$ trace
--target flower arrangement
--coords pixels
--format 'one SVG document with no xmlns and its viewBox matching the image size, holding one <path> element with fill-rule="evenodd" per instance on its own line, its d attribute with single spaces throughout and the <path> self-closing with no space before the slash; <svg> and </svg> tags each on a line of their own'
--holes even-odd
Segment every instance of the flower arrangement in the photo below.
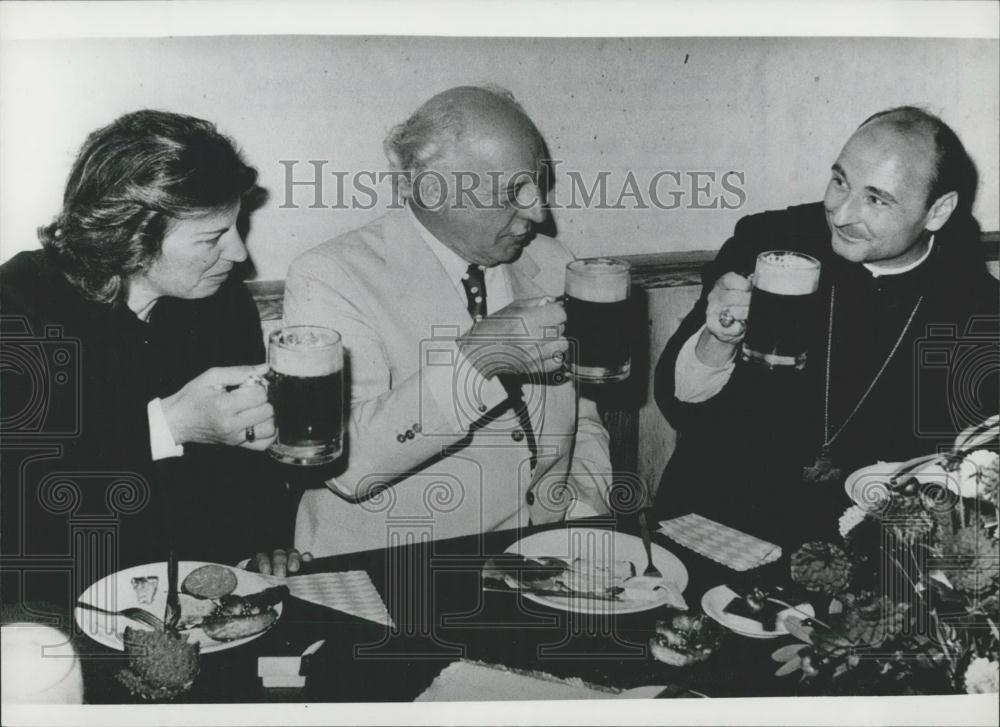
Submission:
<svg viewBox="0 0 1000 727">
<path fill-rule="evenodd" d="M 791 576 L 801 586 L 832 599 L 828 616 L 786 620 L 786 628 L 800 642 L 777 649 L 771 657 L 780 664 L 777 675 L 798 675 L 806 688 L 829 694 L 985 693 L 1000 691 L 1000 544 L 998 540 L 998 505 L 1000 501 L 1000 457 L 995 450 L 1000 418 L 994 417 L 960 437 L 951 452 L 906 462 L 888 476 L 878 499 L 849 507 L 839 519 L 840 544 L 809 542 L 791 556 Z"/>
</svg>

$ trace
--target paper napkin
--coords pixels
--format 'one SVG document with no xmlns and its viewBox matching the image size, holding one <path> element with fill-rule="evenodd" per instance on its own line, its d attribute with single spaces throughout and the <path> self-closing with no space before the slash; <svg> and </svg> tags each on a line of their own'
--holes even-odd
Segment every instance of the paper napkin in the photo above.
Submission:
<svg viewBox="0 0 1000 727">
<path fill-rule="evenodd" d="M 712 520 L 697 514 L 689 514 L 671 520 L 661 521 L 659 531 L 684 546 L 700 554 L 737 571 L 745 571 L 775 561 L 781 557 L 782 552 L 779 546 Z"/>
<path fill-rule="evenodd" d="M 293 576 L 284 578 L 273 576 L 262 576 L 273 583 L 286 585 L 292 595 L 297 598 L 391 627 L 394 625 L 383 600 L 366 572 L 361 570 Z"/>
</svg>

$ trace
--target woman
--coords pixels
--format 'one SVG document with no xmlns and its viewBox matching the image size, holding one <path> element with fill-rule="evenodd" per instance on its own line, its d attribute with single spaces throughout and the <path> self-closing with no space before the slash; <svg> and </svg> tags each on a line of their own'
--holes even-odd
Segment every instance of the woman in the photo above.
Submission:
<svg viewBox="0 0 1000 727">
<path fill-rule="evenodd" d="M 48 455 L 19 456 L 5 468 L 4 529 L 11 541 L 19 533 L 22 555 L 70 554 L 75 568 L 86 567 L 88 580 L 114 567 L 165 559 L 170 543 L 184 558 L 231 563 L 289 540 L 284 488 L 269 472 L 263 452 L 276 435 L 265 388 L 252 383 L 267 369 L 259 320 L 252 298 L 231 271 L 248 256 L 238 228 L 243 202 L 256 187 L 256 171 L 245 163 L 233 143 L 207 121 L 167 112 L 145 110 L 128 114 L 89 136 L 72 167 L 58 218 L 39 232 L 43 250 L 20 253 L 0 267 L 5 353 L 3 392 L 5 441 L 52 442 Z M 286 553 L 275 551 L 275 568 L 285 570 Z M 262 568 L 270 569 L 269 549 L 258 557 Z M 300 558 L 295 552 L 286 567 L 296 571 Z"/>
</svg>

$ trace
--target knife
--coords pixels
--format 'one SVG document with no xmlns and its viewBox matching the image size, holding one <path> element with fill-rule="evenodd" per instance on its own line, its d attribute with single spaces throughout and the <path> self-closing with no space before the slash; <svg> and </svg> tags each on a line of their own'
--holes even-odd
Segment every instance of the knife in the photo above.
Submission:
<svg viewBox="0 0 1000 727">
<path fill-rule="evenodd" d="M 167 570 L 168 588 L 164 622 L 165 630 L 170 631 L 177 631 L 177 626 L 181 616 L 181 611 L 178 593 L 178 563 L 176 550 L 171 548 L 168 555 Z"/>
</svg>

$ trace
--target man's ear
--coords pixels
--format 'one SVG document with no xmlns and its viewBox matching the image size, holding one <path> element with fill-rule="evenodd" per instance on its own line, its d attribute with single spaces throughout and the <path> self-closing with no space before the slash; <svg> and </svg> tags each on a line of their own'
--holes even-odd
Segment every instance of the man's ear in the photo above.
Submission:
<svg viewBox="0 0 1000 727">
<path fill-rule="evenodd" d="M 928 211 L 924 228 L 931 232 L 935 232 L 942 228 L 957 207 L 958 199 L 958 192 L 952 191 L 943 195 L 936 200 Z"/>
<path fill-rule="evenodd" d="M 445 196 L 447 191 L 444 179 L 440 173 L 432 170 L 424 170 L 416 174 L 412 182 L 412 188 L 413 198 L 419 207 L 426 210 L 439 210 L 448 202 Z"/>
</svg>

